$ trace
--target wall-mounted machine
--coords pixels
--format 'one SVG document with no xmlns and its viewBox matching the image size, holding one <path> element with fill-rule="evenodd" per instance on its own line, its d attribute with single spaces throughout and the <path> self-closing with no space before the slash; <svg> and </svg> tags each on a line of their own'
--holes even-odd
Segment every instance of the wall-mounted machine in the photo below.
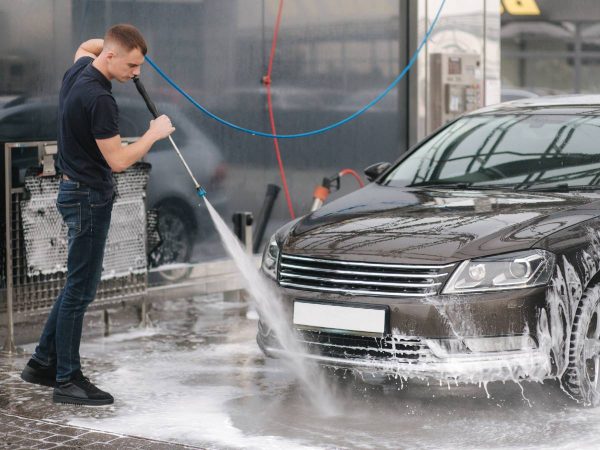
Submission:
<svg viewBox="0 0 600 450">
<path fill-rule="evenodd" d="M 443 53 L 435 53 L 430 55 L 429 99 L 428 132 L 432 131 L 449 121 L 465 113 L 482 107 L 484 98 L 482 90 L 483 77 L 482 56 L 477 54 Z"/>
</svg>

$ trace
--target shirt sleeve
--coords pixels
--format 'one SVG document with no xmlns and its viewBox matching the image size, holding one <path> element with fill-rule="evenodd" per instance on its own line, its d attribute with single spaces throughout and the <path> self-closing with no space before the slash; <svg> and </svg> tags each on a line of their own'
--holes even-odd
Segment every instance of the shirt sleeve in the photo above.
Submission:
<svg viewBox="0 0 600 450">
<path fill-rule="evenodd" d="M 73 67 L 77 67 L 79 68 L 87 66 L 89 64 L 94 61 L 94 58 L 93 58 L 89 56 L 83 56 L 79 58 L 74 62 Z"/>
<path fill-rule="evenodd" d="M 105 139 L 113 137 L 119 134 L 118 117 L 118 109 L 115 99 L 110 95 L 101 95 L 94 100 L 91 106 L 91 128 L 92 134 L 95 139 Z"/>
</svg>

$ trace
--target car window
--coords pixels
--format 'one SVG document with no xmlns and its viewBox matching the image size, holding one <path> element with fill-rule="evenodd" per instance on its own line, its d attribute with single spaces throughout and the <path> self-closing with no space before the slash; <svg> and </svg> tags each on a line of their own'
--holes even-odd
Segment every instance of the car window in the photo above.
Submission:
<svg viewBox="0 0 600 450">
<path fill-rule="evenodd" d="M 406 158 L 383 180 L 383 184 L 404 186 L 421 184 L 468 183 L 521 185 L 525 183 L 550 184 L 567 183 L 571 185 L 595 185 L 600 183 L 600 177 L 595 176 L 600 168 L 600 152 L 598 148 L 600 141 L 600 116 L 585 114 L 504 114 L 506 115 L 465 117 L 448 126 Z"/>
</svg>

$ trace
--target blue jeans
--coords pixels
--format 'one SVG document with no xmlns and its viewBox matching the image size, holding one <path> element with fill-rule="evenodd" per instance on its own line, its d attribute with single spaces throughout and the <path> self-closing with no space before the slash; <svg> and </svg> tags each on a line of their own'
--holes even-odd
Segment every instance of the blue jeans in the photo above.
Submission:
<svg viewBox="0 0 600 450">
<path fill-rule="evenodd" d="M 38 345 L 32 358 L 42 364 L 47 366 L 56 365 L 57 369 L 56 381 L 61 382 L 67 381 L 81 368 L 79 352 L 84 314 L 88 306 L 95 297 L 98 284 L 101 276 L 105 245 L 110 224 L 114 195 L 113 190 L 99 191 L 72 180 L 61 180 L 56 204 L 68 229 L 68 244 L 67 277 L 65 285 L 55 302 L 45 325 Z"/>
</svg>

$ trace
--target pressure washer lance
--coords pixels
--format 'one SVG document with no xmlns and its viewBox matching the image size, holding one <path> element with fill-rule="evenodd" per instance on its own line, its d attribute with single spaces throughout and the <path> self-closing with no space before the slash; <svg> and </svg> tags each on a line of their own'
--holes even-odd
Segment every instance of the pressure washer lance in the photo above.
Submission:
<svg viewBox="0 0 600 450">
<path fill-rule="evenodd" d="M 149 110 L 155 119 L 158 118 L 159 115 L 155 105 L 150 99 L 144 86 L 138 76 L 134 76 L 133 80 L 138 91 L 144 100 Z M 185 160 L 177 146 L 170 135 L 168 137 L 173 147 L 186 169 L 188 173 L 192 179 L 195 185 L 196 191 L 199 197 L 203 198 L 206 194 L 206 190 L 199 184 Z"/>
</svg>

